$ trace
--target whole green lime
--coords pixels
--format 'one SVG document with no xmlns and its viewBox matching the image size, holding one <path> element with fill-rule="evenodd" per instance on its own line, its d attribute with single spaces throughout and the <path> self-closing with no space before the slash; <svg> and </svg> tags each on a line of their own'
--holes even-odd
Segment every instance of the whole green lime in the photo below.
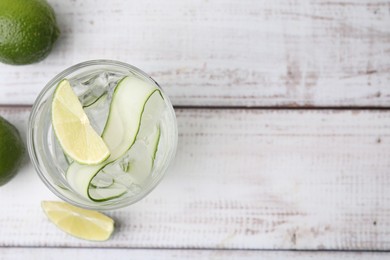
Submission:
<svg viewBox="0 0 390 260">
<path fill-rule="evenodd" d="M 23 142 L 17 129 L 10 123 L 4 119 L 5 118 L 0 117 L 0 186 L 6 183 L 15 175 L 23 160 L 25 152 L 25 148 Z"/>
<path fill-rule="evenodd" d="M 44 0 L 0 0 L 0 61 L 9 64 L 30 64 L 44 59 L 50 52 L 60 33 L 56 21 L 54 12 L 50 5 Z"/>
</svg>

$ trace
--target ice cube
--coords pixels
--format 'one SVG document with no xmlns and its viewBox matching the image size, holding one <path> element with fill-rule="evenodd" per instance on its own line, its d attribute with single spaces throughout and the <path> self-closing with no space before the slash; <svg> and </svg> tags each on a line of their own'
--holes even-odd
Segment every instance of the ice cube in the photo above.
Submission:
<svg viewBox="0 0 390 260">
<path fill-rule="evenodd" d="M 102 134 L 108 116 L 111 99 L 115 88 L 120 80 L 125 76 L 123 73 L 109 72 L 101 70 L 94 70 L 96 71 L 81 74 L 69 79 L 71 85 L 79 99 L 89 119 L 92 126 L 98 134 Z"/>
<path fill-rule="evenodd" d="M 115 73 L 99 70 L 95 70 L 97 71 L 87 73 L 87 75 L 83 74 L 77 76 L 69 79 L 70 83 L 83 106 L 84 107 L 89 106 L 92 104 L 103 95 L 107 93 L 111 96 L 113 91 L 119 80 L 123 78 L 124 74 L 119 73 Z"/>
</svg>

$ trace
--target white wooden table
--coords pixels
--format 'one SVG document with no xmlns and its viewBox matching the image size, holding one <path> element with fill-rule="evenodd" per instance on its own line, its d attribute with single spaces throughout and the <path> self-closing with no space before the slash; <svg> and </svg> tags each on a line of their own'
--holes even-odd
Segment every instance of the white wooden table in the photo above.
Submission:
<svg viewBox="0 0 390 260">
<path fill-rule="evenodd" d="M 179 142 L 176 160 L 163 182 L 146 198 L 135 205 L 106 213 L 116 220 L 116 231 L 110 240 L 101 243 L 79 240 L 62 233 L 47 220 L 40 207 L 41 200 L 57 199 L 41 182 L 28 159 L 16 178 L 0 189 L 0 258 L 41 259 L 110 259 L 261 259 L 389 259 L 390 241 L 390 1 L 364 0 L 320 0 L 304 1 L 282 0 L 203 0 L 171 1 L 75 0 L 71 1 L 49 0 L 56 12 L 62 34 L 50 56 L 41 63 L 25 66 L 0 65 L 0 114 L 16 125 L 24 137 L 32 103 L 45 84 L 57 73 L 78 62 L 93 59 L 115 59 L 135 65 L 152 75 L 164 88 L 173 101 L 178 118 Z"/>
</svg>

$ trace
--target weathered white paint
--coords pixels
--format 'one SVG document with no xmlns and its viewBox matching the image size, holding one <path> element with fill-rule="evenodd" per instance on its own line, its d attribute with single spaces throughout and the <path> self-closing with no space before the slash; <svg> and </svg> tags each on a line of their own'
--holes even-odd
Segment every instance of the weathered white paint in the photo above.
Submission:
<svg viewBox="0 0 390 260">
<path fill-rule="evenodd" d="M 242 106 L 390 106 L 390 1 L 368 0 L 326 0 L 312 1 L 268 0 L 264 1 L 252 0 L 237 1 L 215 0 L 164 1 L 152 0 L 140 1 L 106 0 L 77 0 L 71 1 L 49 0 L 56 11 L 62 34 L 52 54 L 42 63 L 26 66 L 16 66 L 0 65 L 0 104 L 32 104 L 39 92 L 52 77 L 67 67 L 82 61 L 101 58 L 116 59 L 136 65 L 152 75 L 167 91 L 175 105 Z"/>
<path fill-rule="evenodd" d="M 59 260 L 64 259 L 91 259 L 96 260 L 119 259 L 145 260 L 152 259 L 166 260 L 175 259 L 195 259 L 226 260 L 249 259 L 257 260 L 261 259 L 274 260 L 296 259 L 303 260 L 330 260 L 361 260 L 359 259 L 382 260 L 389 259 L 390 254 L 384 253 L 363 252 L 359 253 L 339 252 L 291 252 L 269 251 L 258 251 L 214 250 L 189 250 L 151 249 L 147 250 L 143 249 L 101 249 L 89 248 L 85 249 L 75 248 L 2 248 L 0 251 L 0 259 L 23 259 L 36 260 L 55 259 Z"/>
<path fill-rule="evenodd" d="M 125 209 L 108 212 L 117 222 L 116 231 L 108 242 L 100 243 L 87 242 L 73 238 L 61 232 L 48 222 L 40 208 L 40 200 L 55 198 L 39 180 L 30 163 L 26 164 L 17 176 L 8 184 L 0 188 L 0 246 L 13 247 L 91 247 L 156 248 L 247 249 L 331 249 L 354 250 L 390 250 L 390 111 L 272 110 L 196 110 L 177 110 L 179 133 L 179 143 L 176 160 L 163 182 L 150 195 L 140 202 Z M 29 108 L 3 108 L 0 114 L 9 119 L 24 133 Z"/>
</svg>

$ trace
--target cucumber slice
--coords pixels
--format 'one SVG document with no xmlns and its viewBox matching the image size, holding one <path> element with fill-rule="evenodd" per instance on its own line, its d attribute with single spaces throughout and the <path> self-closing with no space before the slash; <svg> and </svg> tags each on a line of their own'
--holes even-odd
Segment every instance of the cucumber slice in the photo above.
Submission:
<svg viewBox="0 0 390 260">
<path fill-rule="evenodd" d="M 113 182 L 113 184 L 108 187 L 101 188 L 97 188 L 92 185 L 89 188 L 89 194 L 90 198 L 97 202 L 100 201 L 105 201 L 120 197 L 121 196 L 127 193 L 128 188 L 120 183 Z"/>
<path fill-rule="evenodd" d="M 70 165 L 66 174 L 67 181 L 72 188 L 81 195 L 94 201 L 99 201 L 106 200 L 123 195 L 126 192 L 118 187 L 116 182 L 107 188 L 101 188 L 97 189 L 95 185 L 90 185 L 93 179 L 102 169 L 127 153 L 135 143 L 136 139 L 145 143 L 147 147 L 151 146 L 154 148 L 148 148 L 149 154 L 154 158 L 158 145 L 158 141 L 160 137 L 160 130 L 155 131 L 159 119 L 163 110 L 164 102 L 160 90 L 154 86 L 143 81 L 135 77 L 126 77 L 119 82 L 114 92 L 111 103 L 108 118 L 102 136 L 111 153 L 110 157 L 100 164 L 94 165 L 82 165 L 75 162 Z M 107 172 L 106 168 L 103 172 Z M 152 134 L 155 132 L 159 134 Z"/>
<path fill-rule="evenodd" d="M 100 177 L 102 178 L 95 178 L 91 181 L 90 185 L 91 187 L 99 189 L 100 188 L 106 188 L 112 186 L 114 184 L 114 180 L 111 175 L 106 174 L 103 176 Z"/>
<path fill-rule="evenodd" d="M 161 131 L 160 127 L 158 127 L 157 132 L 157 134 L 155 138 L 150 140 L 151 146 L 150 144 L 151 149 L 149 149 L 149 154 L 153 155 L 152 156 L 153 161 L 152 161 L 154 164 L 154 161 L 156 158 L 158 147 L 159 142 L 161 137 Z"/>
<path fill-rule="evenodd" d="M 91 103 L 84 105 L 83 106 L 84 109 L 91 109 L 95 108 L 103 102 L 107 101 L 108 95 L 106 92 L 102 94 L 94 100 L 91 101 Z"/>
<path fill-rule="evenodd" d="M 124 191 L 130 190 L 139 187 L 141 187 L 145 180 L 149 177 L 153 167 L 155 158 L 158 148 L 158 143 L 160 139 L 161 132 L 159 126 L 155 126 L 154 131 L 150 136 L 141 139 L 137 139 L 133 145 L 125 154 L 115 161 L 107 165 L 93 177 L 89 187 L 89 197 L 95 201 L 104 201 L 121 196 L 125 193 Z M 95 185 L 99 181 L 103 180 L 107 183 L 110 181 L 115 184 L 104 187 Z M 143 132 L 141 128 L 140 133 Z"/>
</svg>

